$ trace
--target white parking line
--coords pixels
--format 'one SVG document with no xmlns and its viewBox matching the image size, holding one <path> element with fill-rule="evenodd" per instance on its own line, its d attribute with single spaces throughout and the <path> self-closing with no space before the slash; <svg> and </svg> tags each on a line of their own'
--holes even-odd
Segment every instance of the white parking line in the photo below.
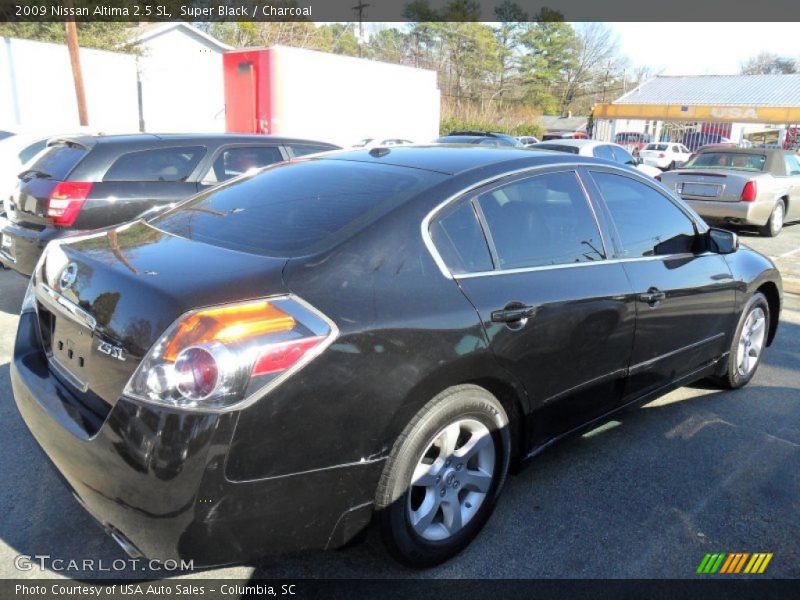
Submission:
<svg viewBox="0 0 800 600">
<path fill-rule="evenodd" d="M 800 253 L 800 247 L 799 247 L 792 250 L 790 251 L 782 254 L 777 257 L 778 258 L 786 258 L 794 255 Z"/>
</svg>

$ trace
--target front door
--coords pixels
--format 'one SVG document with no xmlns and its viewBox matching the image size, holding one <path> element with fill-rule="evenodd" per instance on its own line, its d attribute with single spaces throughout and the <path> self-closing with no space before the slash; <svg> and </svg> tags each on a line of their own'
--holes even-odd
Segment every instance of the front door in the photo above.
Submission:
<svg viewBox="0 0 800 600">
<path fill-rule="evenodd" d="M 702 251 L 699 246 L 695 223 L 690 216 L 658 188 L 622 174 L 592 170 L 591 177 L 598 188 L 612 220 L 617 254 L 636 294 L 637 327 L 626 396 L 632 398 L 661 388 L 708 365 L 728 350 L 734 325 L 735 287 L 733 277 L 723 256 Z"/>
</svg>

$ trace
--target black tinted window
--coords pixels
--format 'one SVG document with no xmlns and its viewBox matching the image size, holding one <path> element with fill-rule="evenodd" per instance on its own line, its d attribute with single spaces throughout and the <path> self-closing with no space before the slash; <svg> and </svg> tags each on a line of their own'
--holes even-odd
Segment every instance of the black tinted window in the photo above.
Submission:
<svg viewBox="0 0 800 600">
<path fill-rule="evenodd" d="M 455 209 L 438 218 L 431 228 L 431 236 L 449 269 L 453 274 L 492 270 L 493 266 L 486 241 L 471 202 L 463 202 Z"/>
<path fill-rule="evenodd" d="M 218 155 L 208 173 L 202 178 L 202 182 L 221 182 L 246 173 L 250 170 L 259 168 L 285 160 L 278 147 L 254 147 L 235 147 L 227 149 Z"/>
<path fill-rule="evenodd" d="M 693 221 L 661 193 L 644 184 L 629 178 L 613 174 L 596 172 L 592 175 L 597 184 L 613 218 L 626 258 L 692 252 L 695 232 Z"/>
<path fill-rule="evenodd" d="M 360 229 L 424 189 L 442 180 L 443 175 L 427 171 L 359 162 L 312 159 L 308 161 L 280 164 L 252 176 L 242 178 L 204 193 L 151 221 L 156 227 L 183 237 L 228 248 L 273 256 L 289 256 L 315 252 Z"/>
<path fill-rule="evenodd" d="M 555 151 L 573 154 L 579 154 L 579 148 L 575 146 L 562 145 L 556 144 L 537 144 L 534 148 L 538 149 Z"/>
<path fill-rule="evenodd" d="M 329 147 L 325 146 L 303 145 L 295 145 L 291 145 L 291 149 L 295 157 L 299 157 L 311 154 L 333 150 L 334 148 Z"/>
<path fill-rule="evenodd" d="M 89 151 L 85 147 L 75 144 L 64 144 L 58 143 L 48 148 L 29 168 L 35 170 L 41 173 L 46 173 L 54 179 L 64 180 L 73 169 Z"/>
<path fill-rule="evenodd" d="M 507 269 L 591 261 L 604 258 L 599 231 L 584 193 L 573 171 L 538 176 L 518 181 L 485 193 L 479 197 L 479 203 L 492 236 L 500 263 L 498 268 Z"/>
<path fill-rule="evenodd" d="M 163 148 L 126 153 L 116 160 L 103 177 L 103 181 L 185 181 L 195 168 L 207 150 L 201 146 L 179 147 Z"/>
</svg>

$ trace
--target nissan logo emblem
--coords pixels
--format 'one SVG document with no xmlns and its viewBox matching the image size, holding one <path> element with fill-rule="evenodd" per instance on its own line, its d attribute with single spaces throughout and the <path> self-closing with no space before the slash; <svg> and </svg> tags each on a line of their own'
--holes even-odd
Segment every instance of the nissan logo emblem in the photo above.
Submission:
<svg viewBox="0 0 800 600">
<path fill-rule="evenodd" d="M 68 265 L 62 272 L 59 279 L 59 286 L 62 291 L 68 290 L 75 282 L 77 278 L 77 273 L 78 269 L 77 265 L 73 262 Z"/>
</svg>

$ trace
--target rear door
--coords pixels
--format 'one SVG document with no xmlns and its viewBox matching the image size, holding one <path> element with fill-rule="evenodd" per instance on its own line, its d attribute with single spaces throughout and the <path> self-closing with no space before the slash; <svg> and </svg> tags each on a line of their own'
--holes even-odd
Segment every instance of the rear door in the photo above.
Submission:
<svg viewBox="0 0 800 600">
<path fill-rule="evenodd" d="M 795 219 L 800 218 L 800 160 L 797 155 L 786 153 L 784 156 L 789 187 L 789 202 L 787 208 L 786 219 Z"/>
<path fill-rule="evenodd" d="M 635 313 L 631 288 L 621 264 L 607 261 L 604 242 L 593 210 L 574 169 L 520 177 L 481 190 L 445 212 L 432 224 L 432 237 L 463 291 L 479 312 L 492 348 L 499 362 L 522 382 L 535 409 L 531 422 L 535 441 L 542 442 L 602 414 L 620 403 L 634 335 Z"/>
<path fill-rule="evenodd" d="M 637 327 L 626 396 L 631 398 L 656 390 L 709 364 L 728 350 L 733 326 L 735 294 L 734 279 L 722 255 L 694 251 L 697 246 L 696 226 L 691 217 L 656 186 L 622 173 L 592 168 L 591 175 L 611 220 L 616 257 L 620 260 L 636 294 Z"/>
</svg>

